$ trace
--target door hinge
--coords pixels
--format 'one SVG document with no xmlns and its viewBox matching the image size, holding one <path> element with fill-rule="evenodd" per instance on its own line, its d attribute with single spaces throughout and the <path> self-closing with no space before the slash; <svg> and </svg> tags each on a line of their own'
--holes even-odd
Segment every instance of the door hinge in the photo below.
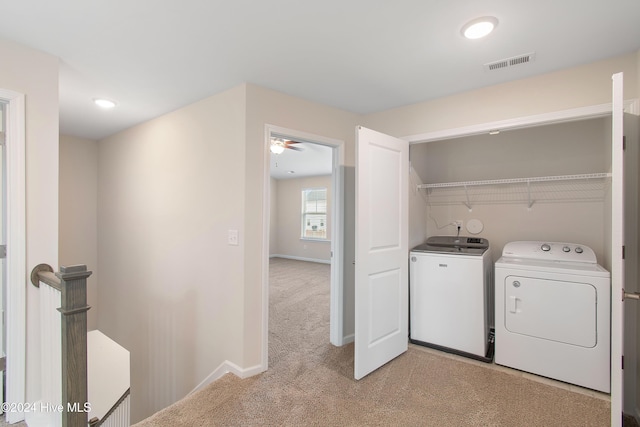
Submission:
<svg viewBox="0 0 640 427">
<path fill-rule="evenodd" d="M 4 145 L 6 140 L 5 139 L 5 132 L 1 131 L 0 132 L 0 146 L 2 146 Z"/>
<path fill-rule="evenodd" d="M 6 258 L 7 254 L 7 249 L 6 245 L 0 245 L 0 259 L 2 259 Z"/>
<path fill-rule="evenodd" d="M 622 248 L 622 258 L 624 261 L 626 254 L 626 246 L 623 245 Z"/>
<path fill-rule="evenodd" d="M 622 355 L 621 358 L 621 369 L 624 370 L 624 355 Z"/>
<path fill-rule="evenodd" d="M 622 141 L 623 150 L 626 150 L 626 136 L 623 136 Z"/>
</svg>

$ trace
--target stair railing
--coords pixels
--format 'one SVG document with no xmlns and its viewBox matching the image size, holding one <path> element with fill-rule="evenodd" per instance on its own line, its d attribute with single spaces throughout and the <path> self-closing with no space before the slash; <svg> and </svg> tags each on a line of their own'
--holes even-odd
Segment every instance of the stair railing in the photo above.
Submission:
<svg viewBox="0 0 640 427">
<path fill-rule="evenodd" d="M 91 308 L 87 304 L 86 280 L 93 273 L 87 270 L 86 265 L 78 265 L 60 268 L 60 272 L 54 273 L 52 268 L 44 263 L 34 268 L 31 274 L 31 283 L 38 288 L 42 282 L 45 286 L 41 295 L 41 323 L 44 329 L 41 334 L 42 355 L 46 352 L 49 358 L 43 358 L 42 367 L 43 380 L 42 385 L 43 399 L 42 404 L 51 406 L 42 411 L 51 416 L 51 424 L 66 427 L 86 427 L 88 423 L 88 415 L 90 408 L 88 401 L 87 372 L 87 311 Z M 52 307 L 56 308 L 59 313 L 55 312 Z"/>
</svg>

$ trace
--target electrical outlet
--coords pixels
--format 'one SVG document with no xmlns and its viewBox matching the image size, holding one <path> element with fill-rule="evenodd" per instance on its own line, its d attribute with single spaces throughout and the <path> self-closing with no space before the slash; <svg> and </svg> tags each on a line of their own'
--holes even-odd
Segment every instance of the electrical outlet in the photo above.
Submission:
<svg viewBox="0 0 640 427">
<path fill-rule="evenodd" d="M 462 229 L 463 225 L 463 220 L 454 220 L 453 223 L 456 228 L 458 228 Z"/>
</svg>

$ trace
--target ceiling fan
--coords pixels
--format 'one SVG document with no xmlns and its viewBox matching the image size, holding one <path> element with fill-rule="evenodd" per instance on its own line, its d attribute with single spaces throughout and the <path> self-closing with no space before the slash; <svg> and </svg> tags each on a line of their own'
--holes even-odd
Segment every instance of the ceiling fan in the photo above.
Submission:
<svg viewBox="0 0 640 427">
<path fill-rule="evenodd" d="M 289 149 L 297 151 L 303 151 L 303 148 L 294 146 L 295 144 L 299 144 L 300 142 L 290 140 L 286 140 L 282 138 L 272 138 L 271 140 L 270 151 L 275 154 L 281 154 L 285 149 Z"/>
</svg>

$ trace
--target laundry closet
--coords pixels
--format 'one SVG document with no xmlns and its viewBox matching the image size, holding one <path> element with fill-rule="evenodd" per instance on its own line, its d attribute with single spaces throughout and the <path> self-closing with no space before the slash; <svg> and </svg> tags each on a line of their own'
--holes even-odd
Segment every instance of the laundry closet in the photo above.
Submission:
<svg viewBox="0 0 640 427">
<path fill-rule="evenodd" d="M 426 212 L 423 216 L 416 212 L 417 223 L 424 221 L 427 236 L 455 234 L 448 238 L 453 253 L 446 259 L 439 246 L 418 246 L 410 253 L 410 342 L 443 349 L 448 351 L 610 393 L 610 272 L 600 266 L 605 256 L 609 188 L 611 118 L 599 118 L 502 132 L 493 130 L 487 134 L 413 146 L 411 154 L 416 189 Z M 486 266 L 479 270 L 472 267 L 479 262 L 466 246 L 473 241 L 484 242 L 493 250 L 485 252 Z M 466 351 L 468 345 L 450 337 L 466 337 L 486 344 L 473 352 Z M 560 275 L 548 274 L 561 268 Z M 593 274 L 602 275 L 594 282 Z M 429 318 L 427 313 L 440 313 Z M 534 267 L 523 271 L 532 262 Z"/>
<path fill-rule="evenodd" d="M 598 264 L 611 271 L 612 257 L 611 229 L 612 185 L 611 115 L 606 116 L 504 131 L 494 131 L 477 135 L 410 145 L 410 248 L 425 241 L 429 236 L 456 234 L 489 240 L 493 262 L 499 260 L 506 243 L 518 241 L 569 242 L 594 249 Z M 638 215 L 638 117 L 626 114 L 625 121 L 627 144 L 625 159 L 625 227 L 627 256 L 633 260 L 638 259 L 637 219 Z M 631 361 L 636 359 L 636 306 L 627 306 L 626 321 L 625 353 Z M 627 288 L 633 290 L 637 281 L 637 267 L 635 262 L 627 262 L 626 269 Z M 625 373 L 629 397 L 637 397 L 633 387 L 636 366 Z M 572 316 L 569 303 L 565 305 L 562 316 Z M 600 390 L 608 392 L 608 376 Z M 600 291 L 608 298 L 609 285 Z M 504 305 L 506 296 L 502 295 L 497 301 Z M 608 342 L 609 326 L 607 322 L 606 338 Z"/>
</svg>

